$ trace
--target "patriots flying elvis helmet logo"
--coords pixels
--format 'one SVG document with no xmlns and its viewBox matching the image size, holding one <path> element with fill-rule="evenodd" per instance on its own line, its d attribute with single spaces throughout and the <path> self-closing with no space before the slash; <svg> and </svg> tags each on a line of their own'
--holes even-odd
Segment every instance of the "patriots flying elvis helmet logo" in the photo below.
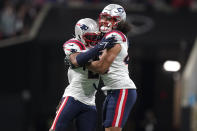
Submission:
<svg viewBox="0 0 197 131">
<path fill-rule="evenodd" d="M 81 30 L 88 30 L 88 26 L 87 26 L 84 24 L 78 24 L 76 25 L 80 26 Z"/>
</svg>

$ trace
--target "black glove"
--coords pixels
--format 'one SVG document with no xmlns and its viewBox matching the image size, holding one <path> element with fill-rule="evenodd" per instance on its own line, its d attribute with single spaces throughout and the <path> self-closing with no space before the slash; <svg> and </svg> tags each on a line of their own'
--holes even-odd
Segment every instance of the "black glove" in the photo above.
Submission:
<svg viewBox="0 0 197 131">
<path fill-rule="evenodd" d="M 118 41 L 114 39 L 116 38 L 114 37 L 112 37 L 106 38 L 105 37 L 96 45 L 99 50 L 100 51 L 105 49 L 109 49 L 113 47 L 115 47 L 113 46 L 117 43 L 114 43 Z"/>
</svg>

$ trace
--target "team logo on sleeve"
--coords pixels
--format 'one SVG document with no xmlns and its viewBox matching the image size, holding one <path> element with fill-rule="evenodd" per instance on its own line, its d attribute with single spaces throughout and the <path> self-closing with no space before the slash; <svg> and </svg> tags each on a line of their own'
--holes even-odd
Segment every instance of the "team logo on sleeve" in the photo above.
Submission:
<svg viewBox="0 0 197 131">
<path fill-rule="evenodd" d="M 77 52 L 77 49 L 70 49 L 70 52 L 74 53 Z"/>
<path fill-rule="evenodd" d="M 118 35 L 112 34 L 112 37 L 116 37 Z"/>
</svg>

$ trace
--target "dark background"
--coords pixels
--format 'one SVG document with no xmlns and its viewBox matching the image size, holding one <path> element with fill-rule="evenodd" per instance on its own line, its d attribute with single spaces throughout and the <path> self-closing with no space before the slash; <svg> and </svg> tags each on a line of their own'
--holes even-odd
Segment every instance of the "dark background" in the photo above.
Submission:
<svg viewBox="0 0 197 131">
<path fill-rule="evenodd" d="M 63 5 L 55 5 L 50 9 L 35 39 L 16 45 L 3 48 L 0 48 L 0 85 L 1 89 L 0 93 L 1 113 L 1 130 L 9 131 L 13 130 L 18 131 L 47 131 L 55 115 L 56 107 L 62 95 L 65 88 L 68 84 L 67 77 L 67 70 L 64 65 L 64 54 L 62 46 L 65 41 L 73 37 L 75 23 L 81 18 L 88 17 L 96 19 L 102 8 L 73 8 Z M 162 67 L 165 60 L 178 60 L 182 65 L 183 69 L 188 57 L 190 51 L 193 45 L 197 31 L 196 25 L 197 21 L 197 14 L 186 10 L 171 13 L 163 12 L 156 12 L 152 10 L 140 11 L 134 11 L 126 7 L 128 21 L 133 22 L 135 30 L 139 29 L 137 33 L 133 32 L 128 36 L 131 43 L 129 50 L 130 61 L 129 66 L 130 76 L 137 86 L 138 98 L 134 108 L 131 113 L 128 121 L 125 127 L 125 131 L 144 131 L 143 123 L 146 111 L 152 111 L 157 121 L 156 127 L 156 131 L 169 131 L 180 130 L 173 127 L 173 94 L 174 82 L 173 77 L 174 73 L 165 72 Z M 104 97 L 102 93 L 97 94 L 97 101 L 99 113 L 99 123 L 101 123 L 100 110 L 102 101 Z M 99 124 L 96 130 L 102 130 Z M 132 21 L 132 16 L 138 17 Z M 141 16 L 149 19 L 142 19 Z"/>
</svg>

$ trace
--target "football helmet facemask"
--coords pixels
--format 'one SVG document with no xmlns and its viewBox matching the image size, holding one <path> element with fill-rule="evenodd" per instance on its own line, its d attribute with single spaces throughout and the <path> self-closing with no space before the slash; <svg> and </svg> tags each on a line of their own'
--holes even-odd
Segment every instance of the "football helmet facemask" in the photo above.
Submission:
<svg viewBox="0 0 197 131">
<path fill-rule="evenodd" d="M 104 8 L 99 16 L 99 30 L 104 33 L 111 31 L 112 29 L 116 29 L 118 24 L 119 23 L 123 21 L 124 23 L 126 20 L 126 13 L 123 7 L 117 4 L 110 4 L 108 5 Z"/>
<path fill-rule="evenodd" d="M 80 41 L 83 43 L 84 43 L 84 45 L 88 47 L 91 46 L 95 46 L 100 39 L 100 34 L 98 25 L 95 20 L 88 18 L 83 18 L 85 19 L 81 19 L 76 23 L 75 28 L 75 37 Z"/>
</svg>

